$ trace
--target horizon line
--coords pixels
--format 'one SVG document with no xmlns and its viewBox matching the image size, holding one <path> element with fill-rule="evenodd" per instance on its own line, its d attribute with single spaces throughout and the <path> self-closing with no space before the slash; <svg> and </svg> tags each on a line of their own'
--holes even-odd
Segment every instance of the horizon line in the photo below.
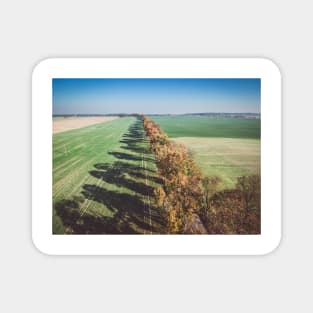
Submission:
<svg viewBox="0 0 313 313">
<path fill-rule="evenodd" d="M 113 113 L 64 113 L 52 114 L 53 116 L 57 116 L 57 115 L 61 116 L 70 115 L 187 115 L 206 114 L 250 114 L 261 115 L 261 113 L 259 112 L 200 112 L 172 113 L 138 113 L 134 112 L 132 113 L 118 112 L 120 113 L 117 112 Z"/>
</svg>

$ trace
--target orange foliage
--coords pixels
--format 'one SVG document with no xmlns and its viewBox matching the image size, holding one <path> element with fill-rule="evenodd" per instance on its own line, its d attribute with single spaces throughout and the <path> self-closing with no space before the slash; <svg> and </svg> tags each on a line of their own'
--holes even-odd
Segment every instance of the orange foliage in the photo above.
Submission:
<svg viewBox="0 0 313 313">
<path fill-rule="evenodd" d="M 232 190 L 227 190 L 216 193 L 211 199 L 210 204 L 210 208 L 204 216 L 202 211 L 202 218 L 205 222 L 205 226 L 210 234 L 261 234 L 261 228 L 260 209 L 255 209 L 255 208 L 247 210 L 243 204 L 241 191 L 236 189 Z"/>
<path fill-rule="evenodd" d="M 198 211 L 201 206 L 202 191 L 200 184 L 203 176 L 200 170 L 194 161 L 188 155 L 187 149 L 182 145 L 177 144 L 169 140 L 167 136 L 158 125 L 148 118 L 142 115 L 145 130 L 150 143 L 150 147 L 155 156 L 159 175 L 163 182 L 163 186 L 158 188 L 155 192 L 157 203 L 167 211 L 168 229 L 168 233 L 183 233 L 187 222 L 191 217 L 193 213 Z"/>
<path fill-rule="evenodd" d="M 164 210 L 168 224 L 168 233 L 186 233 L 186 225 L 191 221 L 192 217 L 195 213 L 200 216 L 210 234 L 259 234 L 261 230 L 260 217 L 260 176 L 238 177 L 237 189 L 220 192 L 217 192 L 220 181 L 219 177 L 204 177 L 194 160 L 188 155 L 188 151 L 186 147 L 171 141 L 158 125 L 146 116 L 141 116 L 146 134 L 150 142 L 150 149 L 154 153 L 158 170 L 158 174 L 162 181 L 162 185 L 155 190 L 155 194 L 157 205 Z"/>
</svg>

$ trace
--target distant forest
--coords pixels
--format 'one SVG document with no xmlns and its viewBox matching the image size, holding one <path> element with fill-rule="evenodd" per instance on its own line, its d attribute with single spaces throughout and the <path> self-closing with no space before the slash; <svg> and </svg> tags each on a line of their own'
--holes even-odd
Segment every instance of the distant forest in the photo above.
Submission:
<svg viewBox="0 0 313 313">
<path fill-rule="evenodd" d="M 204 113 L 196 113 L 174 114 L 149 114 L 146 116 L 195 116 L 214 117 L 220 117 L 239 118 L 243 118 L 260 119 L 260 113 L 206 113 L 202 112 Z M 53 117 L 81 117 L 100 116 L 117 116 L 121 117 L 126 116 L 138 116 L 138 113 L 111 113 L 109 114 L 71 114 L 53 115 Z"/>
</svg>

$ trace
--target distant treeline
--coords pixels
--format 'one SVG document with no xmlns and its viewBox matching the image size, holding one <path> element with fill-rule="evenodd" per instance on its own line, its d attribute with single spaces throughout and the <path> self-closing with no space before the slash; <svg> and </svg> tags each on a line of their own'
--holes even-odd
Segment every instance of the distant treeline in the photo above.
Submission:
<svg viewBox="0 0 313 313">
<path fill-rule="evenodd" d="M 149 114 L 146 116 L 191 116 L 218 117 L 241 118 L 247 118 L 256 119 L 260 119 L 260 114 L 258 113 L 186 113 L 184 114 Z"/>
<path fill-rule="evenodd" d="M 139 114 L 135 113 L 127 114 L 129 113 L 113 113 L 111 114 L 54 114 L 53 117 L 88 117 L 98 117 L 115 116 L 123 117 L 126 116 L 139 116 Z"/>
<path fill-rule="evenodd" d="M 173 114 L 147 114 L 147 116 L 195 116 L 214 117 L 218 117 L 237 118 L 245 118 L 256 119 L 260 119 L 260 114 L 258 113 L 206 113 L 202 112 L 204 113 L 195 113 Z M 139 116 L 139 114 L 137 113 L 112 113 L 110 114 L 59 114 L 61 115 L 57 114 L 53 115 L 53 117 L 85 117 L 104 116 L 117 116 L 121 117 L 132 116 Z"/>
</svg>

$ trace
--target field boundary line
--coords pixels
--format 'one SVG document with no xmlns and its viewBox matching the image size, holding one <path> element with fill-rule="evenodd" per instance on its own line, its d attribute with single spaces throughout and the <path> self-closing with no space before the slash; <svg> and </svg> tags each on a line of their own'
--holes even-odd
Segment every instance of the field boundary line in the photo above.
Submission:
<svg viewBox="0 0 313 313">
<path fill-rule="evenodd" d="M 142 154 L 142 162 L 145 175 L 145 182 L 146 186 L 150 186 L 148 182 L 147 176 L 146 161 L 146 148 L 144 148 L 144 150 Z M 145 198 L 147 199 L 148 209 L 149 220 L 150 230 L 150 234 L 153 234 L 152 229 L 152 225 L 151 208 L 151 203 L 150 201 L 149 190 L 148 193 L 146 197 Z M 144 145 L 145 136 L 143 132 L 142 142 Z M 144 213 L 144 217 L 145 219 L 145 215 Z M 144 211 L 145 213 L 145 210 Z"/>
<path fill-rule="evenodd" d="M 144 201 L 143 204 L 144 204 L 144 208 L 143 212 L 144 214 L 143 213 L 144 217 L 143 215 L 144 221 L 144 225 L 146 221 L 145 211 L 146 213 L 146 201 Z M 141 166 L 144 170 L 144 158 L 143 153 L 141 154 L 142 158 L 141 162 Z M 144 234 L 146 234 L 146 229 L 144 229 Z M 145 200 L 145 195 L 144 198 Z"/>
</svg>

